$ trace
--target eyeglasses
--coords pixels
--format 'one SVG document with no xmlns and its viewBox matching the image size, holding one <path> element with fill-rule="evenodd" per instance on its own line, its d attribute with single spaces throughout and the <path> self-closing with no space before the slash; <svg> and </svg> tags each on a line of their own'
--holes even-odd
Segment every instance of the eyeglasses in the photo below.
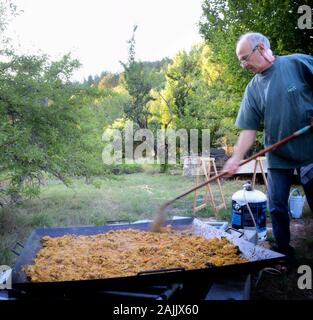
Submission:
<svg viewBox="0 0 313 320">
<path fill-rule="evenodd" d="M 249 54 L 245 57 L 240 60 L 240 63 L 241 67 L 245 67 L 246 64 L 254 52 L 257 50 L 258 46 L 257 44 L 250 53 L 251 54 Z"/>
</svg>

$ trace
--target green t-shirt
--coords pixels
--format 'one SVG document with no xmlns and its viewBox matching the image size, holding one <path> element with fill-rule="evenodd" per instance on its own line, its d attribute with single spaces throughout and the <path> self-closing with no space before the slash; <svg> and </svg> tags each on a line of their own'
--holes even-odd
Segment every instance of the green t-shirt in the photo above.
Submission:
<svg viewBox="0 0 313 320">
<path fill-rule="evenodd" d="M 313 57 L 309 55 L 299 54 L 284 56 L 277 56 L 272 66 L 263 72 L 255 75 L 246 88 L 236 121 L 236 125 L 242 129 L 259 130 L 264 124 L 264 141 L 265 147 L 269 146 L 298 130 L 308 125 L 313 114 Z M 313 132 L 310 131 L 306 133 L 267 154 L 268 168 L 296 168 L 313 162 Z"/>
</svg>

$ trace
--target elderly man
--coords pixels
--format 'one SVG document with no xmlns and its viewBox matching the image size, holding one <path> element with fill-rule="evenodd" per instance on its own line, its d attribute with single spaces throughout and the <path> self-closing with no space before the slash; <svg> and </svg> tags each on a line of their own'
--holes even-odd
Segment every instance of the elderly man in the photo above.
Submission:
<svg viewBox="0 0 313 320">
<path fill-rule="evenodd" d="M 264 142 L 266 147 L 271 145 L 308 124 L 313 116 L 313 56 L 301 54 L 295 54 L 284 56 L 274 56 L 270 48 L 269 40 L 263 35 L 259 33 L 247 33 L 240 37 L 236 49 L 236 53 L 242 67 L 256 74 L 246 87 L 235 125 L 242 129 L 232 156 L 225 164 L 224 169 L 230 175 L 234 174 L 237 170 L 241 161 L 254 142 L 257 130 L 264 126 Z M 313 162 L 313 133 L 309 132 L 267 154 L 268 174 L 268 193 L 269 207 L 273 228 L 273 232 L 277 245 L 275 249 L 292 259 L 294 255 L 294 250 L 290 245 L 290 223 L 288 211 L 288 198 L 295 168 L 300 175 L 300 168 Z M 313 201 L 312 183 L 309 188 L 304 188 L 309 204 Z"/>
</svg>

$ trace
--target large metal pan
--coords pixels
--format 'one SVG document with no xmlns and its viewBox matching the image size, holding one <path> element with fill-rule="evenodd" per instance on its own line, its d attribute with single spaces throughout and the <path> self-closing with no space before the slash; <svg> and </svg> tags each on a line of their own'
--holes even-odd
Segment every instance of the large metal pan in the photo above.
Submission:
<svg viewBox="0 0 313 320">
<path fill-rule="evenodd" d="M 57 237 L 69 234 L 82 235 L 93 235 L 110 231 L 130 228 L 144 230 L 149 230 L 150 222 L 144 222 L 142 223 L 124 224 L 97 226 L 68 227 L 56 228 L 42 228 L 33 230 L 25 245 L 16 261 L 13 270 L 12 286 L 14 290 L 27 294 L 48 295 L 62 294 L 63 295 L 77 293 L 86 290 L 90 291 L 105 290 L 116 290 L 120 288 L 150 285 L 157 283 L 194 282 L 200 282 L 218 277 L 230 275 L 253 273 L 266 267 L 272 266 L 278 261 L 283 260 L 285 256 L 269 250 L 251 244 L 244 240 L 240 240 L 230 237 L 229 240 L 240 247 L 244 254 L 252 254 L 247 251 L 255 251 L 261 253 L 246 263 L 216 267 L 211 265 L 205 268 L 192 270 L 185 270 L 181 268 L 154 270 L 143 270 L 138 275 L 103 279 L 72 281 L 32 283 L 28 281 L 22 267 L 32 264 L 33 260 L 38 252 L 41 248 L 41 237 L 46 236 Z M 167 224 L 172 226 L 173 229 L 181 230 L 189 228 L 199 220 L 191 218 L 168 220 Z M 206 232 L 211 232 L 212 230 L 198 228 L 206 237 Z"/>
</svg>

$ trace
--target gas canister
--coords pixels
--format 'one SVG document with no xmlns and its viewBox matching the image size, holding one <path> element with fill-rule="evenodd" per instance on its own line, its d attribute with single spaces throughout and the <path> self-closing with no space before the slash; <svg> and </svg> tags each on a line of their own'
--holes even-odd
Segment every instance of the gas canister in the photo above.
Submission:
<svg viewBox="0 0 313 320">
<path fill-rule="evenodd" d="M 254 223 L 251 215 L 248 208 L 250 208 L 255 221 L 258 233 L 258 240 L 265 240 L 267 231 L 266 222 L 267 196 L 263 192 L 256 190 L 252 188 L 251 182 L 248 182 L 243 185 L 243 189 L 238 191 L 233 194 L 232 199 L 232 227 L 236 229 L 243 229 L 246 227 L 254 227 Z"/>
</svg>

